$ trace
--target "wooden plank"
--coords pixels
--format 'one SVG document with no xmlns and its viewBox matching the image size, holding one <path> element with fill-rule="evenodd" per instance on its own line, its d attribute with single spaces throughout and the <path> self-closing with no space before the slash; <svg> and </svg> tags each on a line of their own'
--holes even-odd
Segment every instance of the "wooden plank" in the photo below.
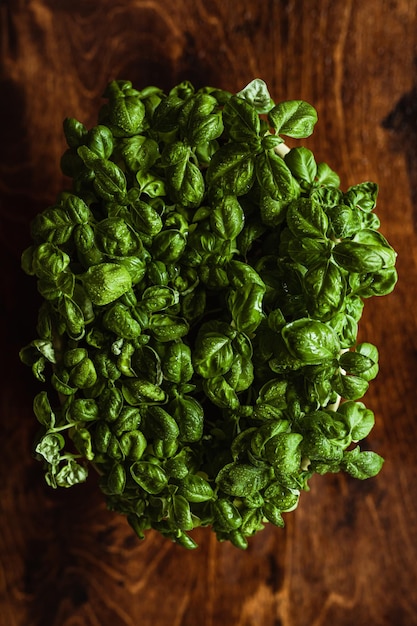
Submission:
<svg viewBox="0 0 417 626">
<path fill-rule="evenodd" d="M 1 414 L 0 551 L 0 624 L 6 626 L 194 626 L 314 626 L 417 625 L 417 524 L 415 378 L 417 356 L 416 285 L 417 96 L 415 54 L 417 43 L 417 4 L 409 0 L 239 0 L 176 0 L 175 4 L 157 0 L 30 0 L 4 0 L 0 4 L 1 86 L 0 160 L 2 297 L 0 311 L 3 333 Z M 387 458 L 379 477 L 363 483 L 340 476 L 316 477 L 296 512 L 286 515 L 286 529 L 267 528 L 252 540 L 246 553 L 216 542 L 207 530 L 197 533 L 200 549 L 191 554 L 151 533 L 144 543 L 137 542 L 124 520 L 106 510 L 93 479 L 87 484 L 60 494 L 45 487 L 41 470 L 29 454 L 36 428 L 30 407 L 37 386 L 18 362 L 17 350 L 32 338 L 37 297 L 31 280 L 20 272 L 20 253 L 29 242 L 29 220 L 52 201 L 65 182 L 59 171 L 59 159 L 65 147 L 61 120 L 71 115 L 92 126 L 106 81 L 116 77 L 130 79 L 138 89 L 153 83 L 166 89 L 184 79 L 237 91 L 255 76 L 265 79 L 275 100 L 302 98 L 316 106 L 320 119 L 313 136 L 304 143 L 340 174 L 344 187 L 369 179 L 380 183 L 378 209 L 384 234 L 398 251 L 399 284 L 389 297 L 366 303 L 360 337 L 380 347 L 381 371 L 366 397 L 367 405 L 375 411 L 377 423 L 367 445 Z"/>
</svg>

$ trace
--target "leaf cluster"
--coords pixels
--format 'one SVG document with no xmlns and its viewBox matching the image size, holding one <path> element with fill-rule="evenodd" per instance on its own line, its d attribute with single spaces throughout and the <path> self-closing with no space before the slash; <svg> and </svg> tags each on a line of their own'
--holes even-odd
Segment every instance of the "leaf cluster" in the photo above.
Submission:
<svg viewBox="0 0 417 626">
<path fill-rule="evenodd" d="M 61 160 L 62 171 L 73 180 L 71 191 L 64 192 L 32 224 L 32 244 L 22 255 L 23 270 L 36 278 L 42 301 L 38 316 L 37 338 L 20 351 L 21 358 L 45 388 L 34 398 L 34 412 L 41 426 L 34 453 L 44 464 L 48 485 L 64 488 L 85 481 L 90 465 L 100 474 L 100 486 L 111 509 L 124 514 L 140 538 L 151 528 L 190 549 L 197 545 L 188 533 L 198 526 L 211 526 L 218 538 L 245 549 L 248 539 L 268 522 L 283 527 L 283 513 L 295 508 L 312 475 L 343 471 L 361 480 L 377 474 L 382 465 L 381 456 L 359 448 L 358 442 L 368 435 L 374 423 L 373 413 L 360 401 L 378 370 L 378 350 L 370 343 L 357 344 L 358 325 L 366 297 L 389 294 L 396 282 L 395 252 L 380 232 L 375 212 L 377 185 L 367 181 L 342 192 L 338 175 L 303 146 L 282 150 L 284 137 L 300 139 L 311 135 L 318 116 L 312 106 L 302 101 L 273 102 L 264 82 L 256 79 L 237 95 L 209 87 L 198 90 L 185 81 L 166 94 L 154 86 L 138 91 L 127 81 L 111 81 L 95 127 L 88 129 L 76 119 L 65 119 L 64 130 L 68 147 Z"/>
</svg>

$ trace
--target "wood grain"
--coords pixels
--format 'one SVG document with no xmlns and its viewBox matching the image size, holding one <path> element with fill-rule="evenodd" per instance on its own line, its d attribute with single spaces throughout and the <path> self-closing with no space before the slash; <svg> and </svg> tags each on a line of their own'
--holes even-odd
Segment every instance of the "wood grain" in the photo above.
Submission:
<svg viewBox="0 0 417 626">
<path fill-rule="evenodd" d="M 174 3 L 153 0 L 0 0 L 0 201 L 1 317 L 3 357 L 1 361 L 0 626 L 277 626 L 417 626 L 417 489 L 416 485 L 417 243 L 417 3 L 411 0 L 178 0 Z M 40 468 L 31 458 L 31 444 L 36 429 L 30 405 L 37 386 L 18 361 L 17 352 L 32 336 L 38 300 L 32 282 L 20 271 L 20 253 L 29 242 L 29 221 L 52 201 L 65 182 L 58 169 L 63 146 L 62 121 L 67 115 L 93 125 L 104 87 L 111 78 L 127 78 L 140 88 L 152 83 L 167 89 L 185 78 L 199 86 L 211 84 L 236 92 L 257 75 L 267 81 L 274 99 L 303 98 L 318 108 L 319 124 L 306 145 L 339 172 L 344 187 L 369 179 L 380 183 L 379 210 L 383 232 L 398 251 L 399 283 L 393 295 L 367 303 L 359 334 L 380 347 L 381 372 L 365 398 L 378 420 L 367 445 L 387 458 L 380 476 L 362 483 L 343 476 L 316 477 L 296 512 L 287 515 L 284 531 L 269 527 L 252 540 L 246 553 L 216 542 L 207 530 L 197 533 L 200 549 L 191 554 L 151 533 L 143 544 L 137 541 L 123 520 L 105 509 L 93 479 L 79 488 L 57 493 L 46 488 Z"/>
</svg>

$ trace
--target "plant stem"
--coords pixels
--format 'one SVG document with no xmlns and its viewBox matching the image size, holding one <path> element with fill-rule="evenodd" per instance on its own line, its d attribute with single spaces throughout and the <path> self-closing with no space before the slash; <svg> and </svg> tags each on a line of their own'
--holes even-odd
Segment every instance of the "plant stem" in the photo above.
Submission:
<svg viewBox="0 0 417 626">
<path fill-rule="evenodd" d="M 290 148 L 284 143 L 282 143 L 275 146 L 274 150 L 277 154 L 283 158 L 290 152 Z"/>
</svg>

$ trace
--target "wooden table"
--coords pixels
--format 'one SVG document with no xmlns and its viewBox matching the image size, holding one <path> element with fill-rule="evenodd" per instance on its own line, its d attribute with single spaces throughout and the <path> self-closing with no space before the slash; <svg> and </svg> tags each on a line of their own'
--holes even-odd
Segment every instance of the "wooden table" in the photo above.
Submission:
<svg viewBox="0 0 417 626">
<path fill-rule="evenodd" d="M 0 5 L 1 68 L 0 121 L 1 306 L 2 348 L 0 526 L 0 626 L 369 626 L 417 626 L 417 413 L 416 409 L 417 319 L 417 65 L 417 3 L 410 0 L 45 0 L 1 0 Z M 237 91 L 256 76 L 265 79 L 275 100 L 304 99 L 318 108 L 319 121 L 314 134 L 305 144 L 340 174 L 343 187 L 370 179 L 380 185 L 378 208 L 384 234 L 398 252 L 399 283 L 393 295 L 367 302 L 360 332 L 360 338 L 380 347 L 380 373 L 365 399 L 376 415 L 376 425 L 367 444 L 387 459 L 379 477 L 361 483 L 342 475 L 316 477 L 296 512 L 287 515 L 284 531 L 270 526 L 252 540 L 246 553 L 215 541 L 208 530 L 199 532 L 200 549 L 191 553 L 152 534 L 139 544 L 124 520 L 106 510 L 93 479 L 82 487 L 56 492 L 45 485 L 41 469 L 30 455 L 36 427 L 30 404 L 38 386 L 18 361 L 17 350 L 33 337 L 37 297 L 33 281 L 20 271 L 20 252 L 28 245 L 30 218 L 51 203 L 64 183 L 58 162 L 65 146 L 61 121 L 68 115 L 92 126 L 105 84 L 115 77 L 130 79 L 138 89 L 152 83 L 167 89 L 184 79 Z"/>
</svg>

